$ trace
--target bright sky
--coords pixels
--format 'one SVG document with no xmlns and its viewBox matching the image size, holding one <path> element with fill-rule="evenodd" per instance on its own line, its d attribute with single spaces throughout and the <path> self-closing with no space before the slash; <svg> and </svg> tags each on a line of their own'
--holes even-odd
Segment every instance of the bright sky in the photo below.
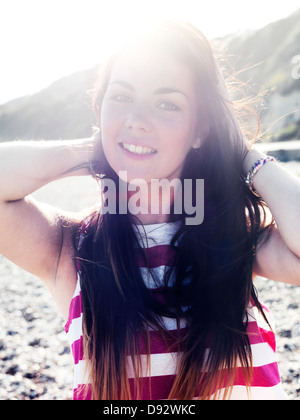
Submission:
<svg viewBox="0 0 300 420">
<path fill-rule="evenodd" d="M 143 26 L 153 19 L 169 17 L 189 20 L 200 28 L 208 38 L 222 36 L 239 30 L 260 28 L 271 22 L 287 16 L 300 7 L 299 0 L 286 0 L 282 1 L 256 0 L 246 1 L 236 0 L 75 0 L 0 0 L 0 104 L 17 97 L 33 93 L 48 86 L 52 81 L 77 71 L 91 68 L 100 61 L 102 56 L 105 55 L 137 26 Z"/>
</svg>

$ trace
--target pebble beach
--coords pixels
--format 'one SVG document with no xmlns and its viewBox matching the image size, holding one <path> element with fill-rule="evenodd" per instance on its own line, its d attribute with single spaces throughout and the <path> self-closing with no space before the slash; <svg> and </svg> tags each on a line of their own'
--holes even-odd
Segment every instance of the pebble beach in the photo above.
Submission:
<svg viewBox="0 0 300 420">
<path fill-rule="evenodd" d="M 64 321 L 44 284 L 38 279 L 18 267 L 0 255 L 0 400 L 72 400 L 73 369 L 71 353 L 64 329 Z M 257 277 L 255 283 L 260 300 L 271 310 L 275 323 L 277 338 L 277 355 L 283 386 L 289 400 L 300 400 L 300 287 Z M 46 186 L 33 195 L 38 199 L 68 211 L 79 211 L 96 203 L 99 190 L 96 182 L 87 177 L 74 177 L 57 181 Z M 292 161 L 288 168 L 300 175 L 300 164 Z"/>
</svg>

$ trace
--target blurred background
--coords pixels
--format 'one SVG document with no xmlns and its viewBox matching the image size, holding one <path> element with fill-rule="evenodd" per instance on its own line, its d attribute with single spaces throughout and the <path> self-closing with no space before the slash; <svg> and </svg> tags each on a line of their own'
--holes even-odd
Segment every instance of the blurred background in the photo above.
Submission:
<svg viewBox="0 0 300 420">
<path fill-rule="evenodd" d="M 234 75 L 244 84 L 246 96 L 257 98 L 252 103 L 260 119 L 262 142 L 256 146 L 277 157 L 287 169 L 300 177 L 300 1 L 287 0 L 277 3 L 261 0 L 254 0 L 250 2 L 213 0 L 208 1 L 176 0 L 0 0 L 0 141 L 19 139 L 70 139 L 90 136 L 94 120 L 88 92 L 93 86 L 96 69 L 124 40 L 156 19 L 177 18 L 188 20 L 199 27 L 222 56 L 221 64 L 228 76 Z M 72 359 L 63 328 L 63 322 L 43 284 L 0 256 L 0 399 L 72 399 Z M 259 278 L 255 282 L 260 298 L 273 312 L 277 329 L 279 366 L 284 387 L 290 399 L 300 399 L 300 324 L 299 320 L 300 288 Z M 76 211 L 91 206 L 97 201 L 98 188 L 92 179 L 75 177 L 51 183 L 35 193 L 36 198 L 66 210 Z M 257 122 L 254 117 L 253 126 L 255 131 Z"/>
</svg>

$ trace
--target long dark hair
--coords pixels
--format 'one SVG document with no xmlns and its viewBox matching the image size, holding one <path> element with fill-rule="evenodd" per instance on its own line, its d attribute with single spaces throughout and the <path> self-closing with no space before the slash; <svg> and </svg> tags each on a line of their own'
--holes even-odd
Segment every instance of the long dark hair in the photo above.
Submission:
<svg viewBox="0 0 300 420">
<path fill-rule="evenodd" d="M 147 261 L 147 257 L 139 243 L 129 214 L 104 214 L 98 209 L 91 214 L 83 243 L 77 256 L 81 266 L 80 276 L 83 305 L 83 323 L 85 354 L 91 365 L 92 396 L 96 399 L 140 399 L 143 388 L 139 379 L 141 368 L 141 346 L 147 349 L 148 361 L 150 351 L 149 326 L 159 331 L 167 343 L 169 333 L 161 322 L 162 316 L 175 318 L 179 327 L 180 318 L 186 318 L 187 326 L 177 340 L 177 349 L 181 356 L 178 360 L 177 375 L 169 395 L 171 399 L 209 398 L 221 388 L 225 389 L 224 398 L 229 395 L 238 363 L 242 366 L 246 383 L 250 387 L 252 367 L 251 349 L 247 332 L 247 310 L 251 298 L 263 315 L 252 281 L 252 269 L 253 259 L 260 236 L 270 225 L 266 224 L 266 206 L 261 197 L 249 190 L 241 179 L 244 155 L 243 134 L 232 104 L 226 94 L 225 85 L 209 43 L 199 30 L 190 24 L 178 22 L 165 22 L 147 40 L 153 42 L 159 40 L 159 48 L 164 48 L 187 62 L 196 73 L 199 102 L 199 113 L 209 121 L 210 132 L 200 149 L 192 149 L 187 156 L 182 174 L 182 179 L 205 179 L 205 204 L 204 221 L 199 225 L 185 225 L 183 213 L 181 226 L 171 242 L 175 257 L 172 265 L 164 280 L 170 293 L 166 293 L 164 304 L 157 300 L 145 285 L 137 262 L 137 252 Z M 114 55 L 104 69 L 96 84 L 94 94 L 94 107 L 100 128 L 101 106 L 115 57 Z M 135 379 L 134 391 L 130 385 L 126 369 L 128 356 L 131 357 Z M 182 313 L 182 297 L 187 295 L 184 284 L 187 276 L 191 279 L 188 294 L 188 312 Z M 113 178 L 118 187 L 118 176 L 108 166 L 97 175 Z M 176 279 L 172 286 L 168 283 L 171 271 L 176 273 Z M 208 341 L 210 350 L 207 360 L 205 355 Z"/>
</svg>

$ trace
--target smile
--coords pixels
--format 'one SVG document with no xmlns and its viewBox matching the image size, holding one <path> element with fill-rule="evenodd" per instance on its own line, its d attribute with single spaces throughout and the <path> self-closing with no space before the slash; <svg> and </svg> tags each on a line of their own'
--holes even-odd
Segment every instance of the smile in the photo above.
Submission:
<svg viewBox="0 0 300 420">
<path fill-rule="evenodd" d="M 133 144 L 127 143 L 120 143 L 120 144 L 124 149 L 129 151 L 132 153 L 143 155 L 153 154 L 157 152 L 155 149 L 143 146 L 137 146 Z"/>
</svg>

